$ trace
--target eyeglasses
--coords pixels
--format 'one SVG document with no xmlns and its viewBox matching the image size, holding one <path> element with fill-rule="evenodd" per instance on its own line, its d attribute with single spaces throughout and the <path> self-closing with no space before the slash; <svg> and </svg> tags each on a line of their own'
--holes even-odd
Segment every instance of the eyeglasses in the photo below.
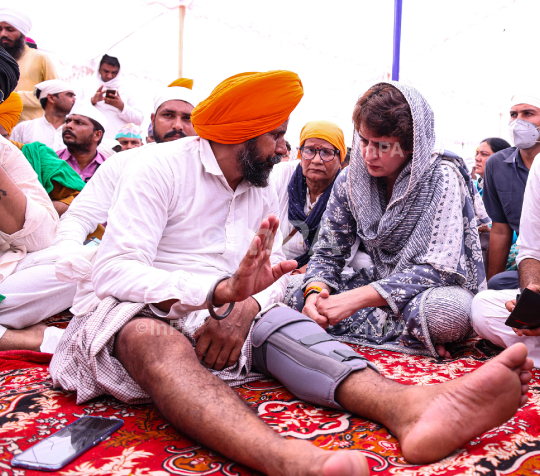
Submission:
<svg viewBox="0 0 540 476">
<path fill-rule="evenodd" d="M 321 160 L 325 162 L 329 162 L 333 160 L 336 154 L 340 151 L 336 149 L 321 148 L 307 147 L 300 147 L 300 152 L 302 157 L 307 160 L 311 160 L 315 158 L 316 154 L 318 153 Z"/>
</svg>

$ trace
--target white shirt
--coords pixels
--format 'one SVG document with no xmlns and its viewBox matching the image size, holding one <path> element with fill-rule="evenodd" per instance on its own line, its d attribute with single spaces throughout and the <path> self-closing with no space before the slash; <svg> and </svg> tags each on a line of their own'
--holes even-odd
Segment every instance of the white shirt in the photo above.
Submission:
<svg viewBox="0 0 540 476">
<path fill-rule="evenodd" d="M 63 123 L 57 130 L 46 118 L 44 114 L 43 116 L 32 120 L 21 122 L 13 128 L 11 135 L 11 140 L 25 144 L 27 144 L 38 141 L 46 145 L 55 151 L 65 148 L 62 137 Z"/>
<path fill-rule="evenodd" d="M 27 253 L 44 249 L 50 245 L 55 235 L 58 221 L 58 215 L 50 199 L 45 190 L 38 180 L 37 175 L 28 161 L 19 149 L 2 137 L 0 137 L 0 165 L 7 173 L 10 178 L 26 196 L 26 202 L 25 221 L 22 229 L 10 235 L 0 231 L 0 283 L 13 272 L 18 262 L 24 258 Z"/>
<path fill-rule="evenodd" d="M 101 165 L 61 218 L 58 228 L 58 232 L 53 244 L 58 244 L 63 241 L 70 241 L 82 244 L 86 239 L 87 235 L 95 231 L 98 225 L 108 222 L 108 214 L 112 203 L 114 192 L 122 174 L 129 171 L 132 165 L 127 163 L 138 157 L 146 148 L 153 147 L 156 143 L 151 143 L 144 146 L 114 154 Z"/>
<path fill-rule="evenodd" d="M 128 123 L 133 123 L 139 127 L 142 123 L 144 118 L 144 114 L 137 103 L 135 96 L 129 93 L 126 89 L 121 86 L 122 82 L 117 78 L 106 83 L 101 82 L 95 75 L 90 77 L 83 83 L 81 96 L 77 97 L 77 101 L 90 101 L 102 84 L 104 87 L 104 92 L 108 88 L 118 90 L 121 99 L 124 103 L 124 107 L 122 111 L 112 105 L 106 104 L 103 100 L 96 103 L 95 107 L 103 113 L 108 121 L 104 136 L 105 139 L 114 139 L 121 128 Z"/>
<path fill-rule="evenodd" d="M 519 249 L 519 253 L 516 260 L 518 265 L 524 259 L 532 258 L 540 261 L 540 159 L 538 156 L 534 161 L 529 173 L 525 190 L 523 206 L 520 223 L 520 233 L 517 242 Z"/>
<path fill-rule="evenodd" d="M 271 187 L 257 188 L 244 181 L 233 191 L 229 186 L 218 164 L 208 141 L 197 137 L 188 137 L 174 142 L 159 144 L 144 150 L 135 163 L 130 164 L 131 171 L 120 179 L 109 214 L 107 230 L 98 251 L 92 275 L 92 281 L 97 299 L 113 296 L 122 301 L 154 303 L 176 298 L 180 302 L 174 306 L 177 318 L 188 316 L 187 327 L 208 317 L 208 311 L 198 311 L 206 308 L 206 297 L 210 288 L 219 277 L 236 271 L 263 219 L 271 213 L 278 215 L 277 196 Z M 289 277 L 284 276 L 269 288 L 254 296 L 262 308 L 279 301 L 283 298 Z M 285 258 L 281 250 L 282 236 L 278 231 L 271 257 L 273 266 Z"/>
</svg>

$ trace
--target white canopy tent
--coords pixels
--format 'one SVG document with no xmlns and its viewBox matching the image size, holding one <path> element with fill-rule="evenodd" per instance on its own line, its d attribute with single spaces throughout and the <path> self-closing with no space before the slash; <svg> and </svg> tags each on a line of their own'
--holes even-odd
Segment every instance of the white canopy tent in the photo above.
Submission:
<svg viewBox="0 0 540 476">
<path fill-rule="evenodd" d="M 352 141 L 351 113 L 356 99 L 373 83 L 390 77 L 392 61 L 393 1 L 382 2 L 337 0 L 331 3 L 318 0 L 310 2 L 279 0 L 264 3 L 245 0 L 196 0 L 186 14 L 184 36 L 184 76 L 195 79 L 194 90 L 202 99 L 224 78 L 243 71 L 263 71 L 273 69 L 288 69 L 299 73 L 305 88 L 305 96 L 291 118 L 287 138 L 296 146 L 301 128 L 309 120 L 324 119 L 336 122 L 344 129 L 348 146 Z M 418 88 L 434 108 L 439 145 L 470 158 L 480 140 L 493 135 L 507 138 L 508 103 L 514 92 L 539 90 L 536 45 L 536 22 L 540 15 L 540 2 L 533 0 L 458 0 L 451 2 L 424 0 L 405 0 L 403 6 L 400 79 Z M 169 9 L 172 0 L 153 1 L 149 0 L 96 0 L 91 4 L 58 0 L 20 0 L 17 6 L 32 17 L 34 26 L 30 34 L 40 48 L 51 52 L 61 64 L 62 77 L 77 80 L 92 72 L 103 53 L 118 56 L 130 87 L 138 89 L 150 120 L 152 91 L 176 79 L 178 68 L 178 9 Z"/>
</svg>

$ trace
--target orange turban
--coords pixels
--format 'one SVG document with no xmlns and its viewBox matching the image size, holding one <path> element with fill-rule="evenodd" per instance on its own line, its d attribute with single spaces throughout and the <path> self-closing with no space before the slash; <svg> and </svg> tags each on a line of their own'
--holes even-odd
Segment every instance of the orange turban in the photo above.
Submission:
<svg viewBox="0 0 540 476">
<path fill-rule="evenodd" d="M 17 123 L 20 117 L 23 108 L 23 104 L 22 100 L 20 96 L 17 92 L 12 92 L 8 98 L 4 102 L 0 104 L 0 123 L 4 128 L 10 135 L 12 130 Z"/>
<path fill-rule="evenodd" d="M 200 103 L 192 112 L 191 119 L 194 129 L 200 137 L 224 144 L 238 144 L 259 136 L 275 129 L 284 123 L 298 104 L 303 96 L 303 87 L 298 75 L 289 71 L 277 70 L 260 73 L 254 72 L 238 74 L 227 79 L 218 85 L 207 99 Z"/>
<path fill-rule="evenodd" d="M 194 82 L 192 79 L 184 78 L 178 78 L 178 79 L 169 84 L 168 87 L 183 87 L 191 90 L 193 87 Z"/>
<path fill-rule="evenodd" d="M 347 148 L 344 139 L 344 134 L 341 128 L 334 123 L 327 121 L 310 121 L 303 128 L 300 135 L 300 145 L 302 146 L 307 139 L 312 138 L 317 138 L 325 140 L 330 143 L 340 151 L 340 158 L 342 163 L 345 158 L 347 153 Z M 298 151 L 298 158 L 301 158 L 300 151 Z"/>
</svg>

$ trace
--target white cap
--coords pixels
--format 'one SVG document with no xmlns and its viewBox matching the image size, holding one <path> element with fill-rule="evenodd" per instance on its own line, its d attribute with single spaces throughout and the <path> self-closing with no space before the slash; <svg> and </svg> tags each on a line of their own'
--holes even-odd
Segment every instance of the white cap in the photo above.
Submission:
<svg viewBox="0 0 540 476">
<path fill-rule="evenodd" d="M 195 108 L 198 103 L 192 90 L 182 87 L 174 86 L 176 87 L 167 87 L 162 90 L 156 94 L 154 101 L 154 114 L 157 113 L 158 108 L 164 103 L 168 101 L 175 100 L 180 100 L 186 102 L 190 104 Z"/>
<path fill-rule="evenodd" d="M 46 98 L 50 94 L 55 94 L 67 91 L 73 91 L 73 88 L 67 82 L 57 79 L 44 81 L 39 83 L 34 86 L 34 94 L 38 99 L 42 99 Z"/>
<path fill-rule="evenodd" d="M 96 121 L 106 130 L 108 124 L 107 120 L 103 114 L 95 107 L 88 102 L 80 101 L 76 101 L 74 105 L 69 114 L 70 115 L 80 115 L 85 116 Z"/>
<path fill-rule="evenodd" d="M 535 94 L 521 93 L 515 95 L 512 97 L 510 107 L 519 104 L 528 104 L 540 108 L 540 96 Z"/>
<path fill-rule="evenodd" d="M 25 14 L 15 9 L 7 7 L 2 7 L 0 10 L 0 22 L 5 22 L 9 24 L 22 33 L 26 37 L 31 30 L 32 26 L 32 23 L 29 17 Z"/>
</svg>

